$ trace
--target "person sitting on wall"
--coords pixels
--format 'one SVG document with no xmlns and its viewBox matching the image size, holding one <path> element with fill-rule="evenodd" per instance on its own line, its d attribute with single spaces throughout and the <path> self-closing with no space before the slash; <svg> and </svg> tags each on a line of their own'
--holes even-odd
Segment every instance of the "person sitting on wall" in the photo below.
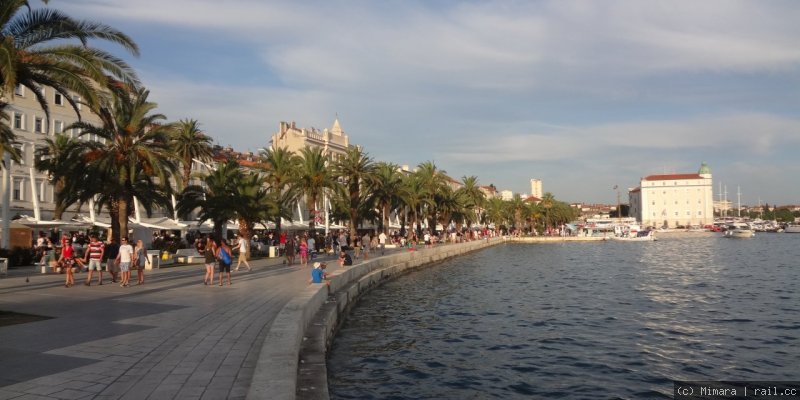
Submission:
<svg viewBox="0 0 800 400">
<path fill-rule="evenodd" d="M 338 259 L 338 262 L 340 266 L 352 266 L 353 262 L 351 256 L 344 250 L 340 252 L 340 255 Z"/>
<path fill-rule="evenodd" d="M 311 271 L 311 278 L 308 283 L 322 283 L 327 278 L 327 274 L 324 271 L 327 265 L 325 263 L 313 262 L 313 267 Z M 330 284 L 327 281 L 326 284 Z"/>
</svg>

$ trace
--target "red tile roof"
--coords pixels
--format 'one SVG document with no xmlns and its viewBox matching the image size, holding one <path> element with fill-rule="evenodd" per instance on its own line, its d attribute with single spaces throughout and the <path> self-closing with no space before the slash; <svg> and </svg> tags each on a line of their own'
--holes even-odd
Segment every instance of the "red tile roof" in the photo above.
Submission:
<svg viewBox="0 0 800 400">
<path fill-rule="evenodd" d="M 632 193 L 640 192 L 641 191 L 641 187 L 637 187 L 635 188 L 630 190 L 629 192 Z"/>
<path fill-rule="evenodd" d="M 643 178 L 643 180 L 648 181 L 674 180 L 703 179 L 699 174 L 694 173 L 695 174 L 679 174 L 657 175 L 651 175 Z"/>
<path fill-rule="evenodd" d="M 530 202 L 540 202 L 541 200 L 540 198 L 533 196 L 529 196 L 523 201 Z"/>
</svg>

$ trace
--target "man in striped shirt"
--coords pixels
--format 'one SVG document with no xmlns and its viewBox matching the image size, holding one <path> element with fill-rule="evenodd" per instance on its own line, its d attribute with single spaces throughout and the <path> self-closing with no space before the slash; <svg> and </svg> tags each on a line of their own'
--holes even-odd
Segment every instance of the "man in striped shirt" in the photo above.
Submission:
<svg viewBox="0 0 800 400">
<path fill-rule="evenodd" d="M 85 285 L 90 287 L 93 273 L 94 270 L 99 271 L 98 284 L 103 285 L 103 272 L 101 264 L 105 250 L 105 246 L 103 242 L 98 240 L 97 235 L 94 234 L 90 236 L 90 242 L 88 245 L 84 261 L 88 263 L 88 273 Z"/>
</svg>

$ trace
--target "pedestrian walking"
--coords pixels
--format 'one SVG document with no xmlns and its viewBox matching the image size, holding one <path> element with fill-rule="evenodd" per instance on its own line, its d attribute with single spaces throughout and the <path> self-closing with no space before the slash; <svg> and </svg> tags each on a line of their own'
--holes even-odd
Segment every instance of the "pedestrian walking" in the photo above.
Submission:
<svg viewBox="0 0 800 400">
<path fill-rule="evenodd" d="M 98 285 L 103 285 L 103 277 L 102 262 L 105 251 L 105 244 L 99 240 L 96 234 L 92 234 L 90 237 L 90 241 L 85 256 L 85 260 L 88 270 L 87 278 L 84 284 L 87 286 L 91 285 L 92 278 L 94 271 L 98 271 Z"/>
<path fill-rule="evenodd" d="M 74 251 L 70 241 L 68 237 L 64 236 L 62 240 L 62 246 L 60 258 L 59 263 L 65 270 L 66 277 L 65 282 L 65 287 L 70 287 L 74 285 L 74 276 L 73 272 L 74 260 Z"/>
<path fill-rule="evenodd" d="M 387 237 L 386 233 L 382 231 L 378 237 L 381 252 L 381 256 L 385 254 L 385 249 Z"/>
<path fill-rule="evenodd" d="M 112 238 L 109 243 L 105 245 L 105 249 L 104 256 L 106 260 L 106 271 L 108 271 L 112 277 L 112 283 L 117 283 L 119 276 L 119 267 L 116 261 L 119 251 L 119 245 L 116 240 Z"/>
<path fill-rule="evenodd" d="M 295 255 L 295 243 L 293 238 L 287 238 L 287 240 L 285 244 L 285 254 L 287 259 L 287 263 L 288 265 L 292 265 L 294 261 Z"/>
<path fill-rule="evenodd" d="M 134 258 L 133 265 L 137 272 L 137 285 L 140 285 L 144 283 L 144 272 L 146 260 L 147 259 L 146 250 L 142 240 L 136 240 L 136 246 L 134 249 Z"/>
<path fill-rule="evenodd" d="M 119 269 L 121 274 L 121 278 L 120 287 L 128 287 L 131 273 L 130 269 L 133 258 L 134 251 L 132 246 L 128 243 L 128 239 L 125 237 L 121 237 L 121 244 L 119 248 L 118 254 L 115 260 L 119 265 Z"/>
<path fill-rule="evenodd" d="M 213 285 L 214 272 L 214 268 L 216 261 L 216 247 L 215 243 L 211 237 L 208 237 L 205 242 L 201 247 L 200 253 L 204 256 L 206 272 L 204 278 L 204 285 Z"/>
<path fill-rule="evenodd" d="M 247 268 L 248 272 L 251 271 L 251 267 L 247 260 L 249 255 L 249 243 L 241 234 L 237 234 L 237 247 L 239 254 L 237 265 L 234 271 L 238 271 L 242 262 L 243 262 Z"/>
<path fill-rule="evenodd" d="M 308 246 L 306 241 L 303 237 L 299 241 L 299 252 L 300 262 L 301 266 L 306 266 L 308 261 Z"/>
<path fill-rule="evenodd" d="M 227 273 L 228 283 L 229 287 L 232 284 L 231 279 L 232 250 L 229 246 L 226 239 L 221 239 L 219 245 L 217 249 L 217 258 L 219 262 L 219 286 L 223 286 L 223 273 Z"/>
</svg>

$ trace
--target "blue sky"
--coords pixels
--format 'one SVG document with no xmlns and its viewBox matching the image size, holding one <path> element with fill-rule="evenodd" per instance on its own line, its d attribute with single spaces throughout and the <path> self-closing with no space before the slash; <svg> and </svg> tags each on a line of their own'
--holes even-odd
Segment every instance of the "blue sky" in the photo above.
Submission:
<svg viewBox="0 0 800 400">
<path fill-rule="evenodd" d="M 142 48 L 141 58 L 131 60 L 161 111 L 172 120 L 194 117 L 219 144 L 245 151 L 265 147 L 281 121 L 295 121 L 302 127 L 329 128 L 337 114 L 352 142 L 361 145 L 375 159 L 413 165 L 430 159 L 452 176 L 477 175 L 481 183 L 528 194 L 530 177 L 541 179 L 545 190 L 566 201 L 616 203 L 615 187 L 637 187 L 640 177 L 653 174 L 696 172 L 703 160 L 712 168 L 716 193 L 720 181 L 726 186 L 731 200 L 740 186 L 743 204 L 800 204 L 800 23 L 800 3 L 793 1 L 399 1 L 344 1 L 170 0 L 69 0 L 49 3 L 73 16 L 107 23 L 131 35 Z"/>
</svg>

